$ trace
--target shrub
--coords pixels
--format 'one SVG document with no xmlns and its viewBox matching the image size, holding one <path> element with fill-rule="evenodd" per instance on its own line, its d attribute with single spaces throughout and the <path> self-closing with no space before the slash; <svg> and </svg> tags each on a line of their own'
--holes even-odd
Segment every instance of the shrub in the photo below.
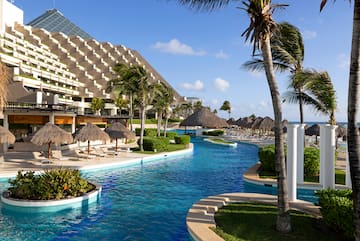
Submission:
<svg viewBox="0 0 360 241">
<path fill-rule="evenodd" d="M 144 131 L 144 136 L 154 137 L 157 136 L 157 129 L 153 128 L 145 128 Z M 135 128 L 135 132 L 136 136 L 140 136 L 141 128 Z"/>
<path fill-rule="evenodd" d="M 264 171 L 275 172 L 275 145 L 269 145 L 259 148 L 258 154 L 261 165 Z"/>
<path fill-rule="evenodd" d="M 222 130 L 213 130 L 211 131 L 203 131 L 202 133 L 203 135 L 214 136 L 220 136 L 224 134 L 224 131 Z"/>
<path fill-rule="evenodd" d="M 176 144 L 189 144 L 190 142 L 190 136 L 188 135 L 178 135 L 180 136 L 175 136 L 174 139 Z"/>
<path fill-rule="evenodd" d="M 40 200 L 45 200 L 62 199 L 70 197 L 76 197 L 88 192 L 95 188 L 92 184 L 88 183 L 85 179 L 81 178 L 80 171 L 71 169 L 54 169 L 46 170 L 43 174 L 35 175 L 33 171 L 22 173 L 20 170 L 14 180 L 9 180 L 10 186 L 8 190 L 10 193 L 10 197 L 19 199 Z"/>
<path fill-rule="evenodd" d="M 169 144 L 169 139 L 162 137 L 145 137 L 143 140 L 143 147 L 144 151 L 153 151 L 155 150 L 159 152 L 166 151 Z M 139 143 L 140 139 L 139 141 L 138 139 L 138 145 Z"/>
<path fill-rule="evenodd" d="M 305 147 L 304 150 L 304 175 L 307 176 L 316 176 L 319 174 L 320 162 L 320 151 L 318 148 L 310 147 Z"/>
<path fill-rule="evenodd" d="M 170 139 L 170 140 L 174 140 L 174 137 L 178 135 L 176 132 L 166 132 L 166 137 Z"/>
<path fill-rule="evenodd" d="M 347 238 L 352 239 L 354 236 L 353 215 L 353 211 L 352 190 L 339 190 L 328 189 L 324 190 L 319 190 L 314 193 L 319 197 L 318 201 L 321 208 L 321 213 L 325 222 L 326 223 L 335 230 L 343 233 Z"/>
</svg>

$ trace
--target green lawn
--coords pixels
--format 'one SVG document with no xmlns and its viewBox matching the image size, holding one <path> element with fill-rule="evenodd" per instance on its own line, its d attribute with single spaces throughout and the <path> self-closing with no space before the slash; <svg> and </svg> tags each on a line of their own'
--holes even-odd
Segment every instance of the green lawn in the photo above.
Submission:
<svg viewBox="0 0 360 241">
<path fill-rule="evenodd" d="M 346 174 L 344 170 L 336 169 L 335 170 L 335 183 L 338 184 L 345 185 L 345 178 Z M 273 172 L 261 171 L 259 173 L 260 178 L 271 178 L 275 179 L 276 177 L 274 173 Z M 306 182 L 310 182 L 319 183 L 319 176 L 308 176 L 304 178 L 305 183 Z"/>
<path fill-rule="evenodd" d="M 170 152 L 175 151 L 182 150 L 186 149 L 186 145 L 184 144 L 169 144 L 167 148 L 166 152 Z M 156 154 L 161 152 L 145 151 L 142 152 L 138 149 L 140 148 L 135 148 L 131 150 L 136 153 L 149 154 Z"/>
<path fill-rule="evenodd" d="M 254 241 L 269 241 L 273 240 L 280 241 L 290 240 L 303 241 L 324 241 L 341 240 L 341 236 L 330 229 L 320 220 L 297 211 L 291 211 L 291 215 L 292 231 L 287 234 L 280 234 L 275 229 L 275 225 L 277 213 L 277 207 L 263 204 L 247 203 L 235 203 L 223 207 L 215 214 L 215 218 L 217 226 L 214 230 L 220 236 L 227 241 L 253 240 Z"/>
</svg>

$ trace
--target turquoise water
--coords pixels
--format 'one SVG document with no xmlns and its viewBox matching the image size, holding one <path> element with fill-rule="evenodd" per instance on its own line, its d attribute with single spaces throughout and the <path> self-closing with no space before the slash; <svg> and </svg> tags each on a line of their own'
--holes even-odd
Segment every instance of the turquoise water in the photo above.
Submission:
<svg viewBox="0 0 360 241">
<path fill-rule="evenodd" d="M 139 166 L 113 169 L 84 173 L 85 177 L 104 186 L 101 201 L 88 207 L 68 210 L 52 214 L 47 213 L 31 214 L 18 213 L 1 207 L 0 222 L 0 240 L 4 241 L 27 240 L 119 240 L 169 241 L 182 240 L 191 240 L 186 228 L 185 220 L 188 209 L 198 200 L 207 196 L 230 192 L 258 192 L 275 194 L 275 188 L 266 187 L 243 183 L 242 174 L 257 161 L 257 146 L 239 143 L 237 148 L 224 147 L 203 141 L 199 138 L 193 138 L 194 148 L 194 154 L 184 157 L 172 158 L 162 161 L 156 161 Z M 301 191 L 299 194 L 301 199 L 313 200 L 312 191 Z M 6 188 L 7 183 L 0 183 L 0 192 Z"/>
</svg>

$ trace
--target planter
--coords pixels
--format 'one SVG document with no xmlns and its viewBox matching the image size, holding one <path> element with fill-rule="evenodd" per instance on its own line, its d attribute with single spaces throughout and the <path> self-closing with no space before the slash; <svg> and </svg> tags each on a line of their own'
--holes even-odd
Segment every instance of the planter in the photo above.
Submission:
<svg viewBox="0 0 360 241">
<path fill-rule="evenodd" d="M 204 141 L 210 142 L 214 144 L 222 145 L 226 146 L 235 147 L 237 146 L 237 143 L 235 142 L 231 142 L 223 140 L 224 141 L 219 141 L 209 138 L 205 138 Z"/>
<path fill-rule="evenodd" d="M 62 210 L 88 206 L 90 204 L 99 201 L 101 194 L 102 187 L 95 184 L 96 188 L 90 192 L 83 195 L 83 196 L 65 199 L 55 200 L 30 200 L 18 199 L 9 197 L 9 193 L 7 191 L 3 192 L 1 196 L 1 200 L 3 204 L 3 207 L 16 211 L 33 212 L 57 212 Z"/>
</svg>

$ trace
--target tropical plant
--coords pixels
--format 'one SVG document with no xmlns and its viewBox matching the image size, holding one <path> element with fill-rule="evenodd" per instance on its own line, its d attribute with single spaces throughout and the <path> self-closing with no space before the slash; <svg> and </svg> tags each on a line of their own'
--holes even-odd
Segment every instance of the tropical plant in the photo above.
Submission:
<svg viewBox="0 0 360 241">
<path fill-rule="evenodd" d="M 90 107 L 92 110 L 96 115 L 100 115 L 100 112 L 103 108 L 104 110 L 105 105 L 105 101 L 102 99 L 94 97 L 91 102 Z"/>
<path fill-rule="evenodd" d="M 360 4 L 360 0 L 354 0 L 353 30 L 352 35 L 352 44 L 351 51 L 350 68 L 348 98 L 348 111 L 347 134 L 347 140 L 349 160 L 351 177 L 353 194 L 354 217 L 355 239 L 358 241 L 360 240 L 360 168 L 360 142 L 358 124 L 358 110 L 359 102 L 360 80 Z M 320 11 L 325 6 L 327 2 L 326 0 L 321 0 Z"/>
<path fill-rule="evenodd" d="M 129 101 L 121 96 L 119 96 L 115 98 L 114 103 L 119 109 L 119 110 L 120 116 L 123 108 L 124 108 L 128 110 L 129 105 Z"/>
<path fill-rule="evenodd" d="M 120 91 L 125 91 L 131 95 L 130 99 L 131 103 L 130 106 L 132 106 L 132 98 L 134 94 L 138 101 L 140 112 L 140 125 L 141 129 L 140 138 L 140 150 L 143 151 L 143 140 L 147 105 L 151 102 L 152 91 L 154 90 L 153 86 L 149 83 L 149 76 L 147 72 L 143 66 L 137 65 L 128 66 L 124 64 L 117 64 L 114 68 L 116 73 L 118 73 L 118 78 L 111 80 L 108 84 L 108 90 L 116 89 Z"/>
<path fill-rule="evenodd" d="M 231 110 L 231 106 L 229 101 L 227 100 L 225 100 L 220 108 L 220 110 L 227 111 L 229 115 L 229 119 L 230 118 Z"/>
<path fill-rule="evenodd" d="M 334 111 L 336 107 L 335 94 L 331 81 L 326 72 L 318 72 L 314 70 L 308 70 L 303 68 L 304 54 L 304 45 L 301 33 L 296 27 L 287 22 L 279 23 L 277 31 L 271 37 L 272 56 L 273 56 L 274 69 L 281 72 L 286 71 L 290 71 L 290 83 L 288 87 L 289 91 L 285 92 L 283 96 L 286 102 L 299 104 L 300 123 L 304 123 L 304 118 L 303 105 L 310 105 L 317 111 L 330 115 L 330 123 L 335 123 Z M 264 70 L 264 65 L 261 56 L 257 56 L 245 63 L 244 67 L 251 70 Z M 325 94 L 324 89 L 329 90 L 330 91 L 330 95 Z"/>
<path fill-rule="evenodd" d="M 23 172 L 19 171 L 15 179 L 9 180 L 10 186 L 8 189 L 11 198 L 37 200 L 44 200 L 61 199 L 80 196 L 96 188 L 86 180 L 82 178 L 79 170 L 71 169 L 65 169 L 61 168 L 59 169 L 53 169 L 45 170 L 43 174 L 37 175 L 32 171 Z"/>
<path fill-rule="evenodd" d="M 161 83 L 159 83 L 154 87 L 158 90 L 153 99 L 153 108 L 156 110 L 158 118 L 157 129 L 157 135 L 160 136 L 161 129 L 162 116 L 164 115 L 165 116 L 164 135 L 165 137 L 166 135 L 166 131 L 168 123 L 168 119 L 170 118 L 171 112 L 171 104 L 173 103 L 174 97 L 174 93 L 172 89 L 168 87 Z"/>
<path fill-rule="evenodd" d="M 129 96 L 129 104 L 130 130 L 133 131 L 133 96 L 135 91 L 136 93 L 136 87 L 134 83 L 132 78 L 130 78 L 131 74 L 130 67 L 127 65 L 123 63 L 118 63 L 112 68 L 116 75 L 116 78 L 115 78 L 111 80 L 107 83 L 106 92 L 114 92 L 115 96 L 120 96 L 118 95 L 123 94 Z"/>
<path fill-rule="evenodd" d="M 261 52 L 264 63 L 265 72 L 271 95 L 274 113 L 275 125 L 274 124 L 275 140 L 275 152 L 277 179 L 278 201 L 278 207 L 279 211 L 276 223 L 276 229 L 281 232 L 289 232 L 291 229 L 289 210 L 289 204 L 287 190 L 284 151 L 282 131 L 282 113 L 281 100 L 279 90 L 275 76 L 273 65 L 273 60 L 271 50 L 270 39 L 276 28 L 276 24 L 272 17 L 273 12 L 278 8 L 282 8 L 287 5 L 281 4 L 271 4 L 271 0 L 247 0 L 243 2 L 244 7 L 240 8 L 247 12 L 250 19 L 250 23 L 248 27 L 243 33 L 242 35 L 253 44 L 253 56 L 257 51 Z M 179 0 L 180 3 L 199 9 L 209 10 L 213 10 L 228 4 L 231 0 Z"/>
</svg>

